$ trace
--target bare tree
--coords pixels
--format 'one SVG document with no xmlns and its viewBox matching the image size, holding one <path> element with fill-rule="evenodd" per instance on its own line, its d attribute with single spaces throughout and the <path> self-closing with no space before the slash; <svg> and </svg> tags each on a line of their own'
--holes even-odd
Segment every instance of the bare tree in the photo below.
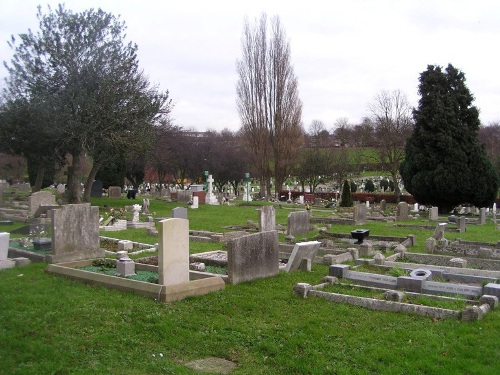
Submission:
<svg viewBox="0 0 500 375">
<path fill-rule="evenodd" d="M 276 193 L 280 190 L 287 175 L 291 169 L 299 147 L 303 141 L 303 130 L 301 126 L 301 116 L 302 104 L 298 95 L 298 82 L 291 65 L 290 47 L 278 17 L 274 17 L 271 21 L 271 34 L 268 39 L 267 24 L 267 18 L 264 13 L 254 27 L 250 26 L 246 19 L 242 39 L 242 59 L 237 62 L 237 70 L 239 78 L 237 85 L 237 105 L 242 125 L 241 132 L 247 144 L 254 154 L 254 166 L 259 176 L 261 188 L 261 195 L 270 193 L 269 181 L 271 160 L 273 161 Z"/>
<path fill-rule="evenodd" d="M 342 188 L 344 180 L 346 179 L 349 169 L 348 150 L 347 148 L 349 144 L 351 136 L 351 126 L 349 123 L 347 118 L 340 118 L 335 123 L 333 132 L 335 137 L 336 144 L 339 146 L 332 150 L 331 159 L 331 166 L 330 171 L 339 187 Z"/>
<path fill-rule="evenodd" d="M 390 92 L 383 90 L 374 97 L 374 101 L 369 106 L 371 117 L 374 127 L 377 144 L 379 151 L 378 157 L 380 162 L 391 175 L 395 193 L 399 202 L 400 191 L 397 179 L 400 164 L 404 160 L 405 152 L 404 148 L 407 140 L 411 133 L 413 126 L 411 114 L 412 109 L 405 94 L 399 90 Z"/>
</svg>

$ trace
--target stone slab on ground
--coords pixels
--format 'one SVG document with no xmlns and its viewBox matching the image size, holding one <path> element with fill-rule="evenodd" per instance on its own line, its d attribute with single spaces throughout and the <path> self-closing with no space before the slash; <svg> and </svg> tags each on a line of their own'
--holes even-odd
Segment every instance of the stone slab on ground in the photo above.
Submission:
<svg viewBox="0 0 500 375">
<path fill-rule="evenodd" d="M 0 260 L 0 270 L 4 269 L 13 268 L 14 268 L 16 264 L 15 261 L 8 259 L 4 260 Z"/>
<path fill-rule="evenodd" d="M 212 357 L 208 357 L 201 359 L 197 360 L 186 363 L 186 367 L 190 368 L 196 371 L 209 373 L 220 374 L 228 374 L 238 366 L 235 363 L 222 358 Z"/>
</svg>

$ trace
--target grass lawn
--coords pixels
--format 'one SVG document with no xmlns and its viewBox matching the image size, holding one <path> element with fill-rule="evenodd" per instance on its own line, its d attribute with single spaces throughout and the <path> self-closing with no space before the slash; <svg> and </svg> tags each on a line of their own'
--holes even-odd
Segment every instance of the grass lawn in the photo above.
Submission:
<svg viewBox="0 0 500 375">
<path fill-rule="evenodd" d="M 500 329 L 500 311 L 495 311 L 486 315 L 481 322 L 463 323 L 453 319 L 435 321 L 425 317 L 369 310 L 316 298 L 301 299 L 292 293 L 293 285 L 299 281 L 317 285 L 328 272 L 327 266 L 315 264 L 311 273 L 297 272 L 235 285 L 226 285 L 226 290 L 165 305 L 133 294 L 88 285 L 45 273 L 46 263 L 34 263 L 25 267 L 0 271 L 0 374 L 196 374 L 183 365 L 190 361 L 211 356 L 225 358 L 239 364 L 233 374 L 500 374 L 500 351 L 497 346 Z M 237 207 L 200 206 L 199 210 L 189 210 L 190 228 L 220 231 L 223 225 L 245 225 L 247 220 L 257 221 L 256 205 Z M 421 251 L 432 231 L 394 227 L 394 223 L 370 223 L 362 226 L 372 234 L 405 236 L 410 233 L 415 234 Z M 483 226 L 468 226 L 468 232 L 456 235 L 461 238 L 496 243 L 500 236 L 491 223 Z M 177 204 L 151 201 L 151 210 L 166 218 Z M 138 231 L 108 232 L 103 235 L 134 240 L 143 234 Z M 220 244 L 191 243 L 191 253 L 220 248 Z M 334 225 L 329 232 L 346 233 L 357 227 L 346 225 Z M 285 224 L 289 209 L 276 209 L 278 223 Z M 125 200 L 112 201 L 114 207 L 130 205 L 137 202 Z M 452 240 L 454 233 L 446 232 L 445 237 Z M 8 226 L 1 226 L 0 231 L 9 231 Z M 157 242 L 153 236 L 149 243 Z"/>
</svg>

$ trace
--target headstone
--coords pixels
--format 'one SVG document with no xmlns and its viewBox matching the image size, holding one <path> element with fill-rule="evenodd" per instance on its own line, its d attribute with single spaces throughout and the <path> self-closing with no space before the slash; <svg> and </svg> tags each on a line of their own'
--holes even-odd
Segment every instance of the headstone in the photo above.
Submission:
<svg viewBox="0 0 500 375">
<path fill-rule="evenodd" d="M 160 221 L 159 226 L 158 268 L 159 274 L 159 285 L 175 285 L 189 282 L 189 221 L 185 219 L 175 218 Z"/>
<path fill-rule="evenodd" d="M 380 207 L 381 211 L 385 211 L 386 209 L 387 203 L 385 199 L 382 199 L 380 202 Z"/>
<path fill-rule="evenodd" d="M 180 190 L 178 191 L 177 192 L 177 202 L 180 203 L 187 203 L 191 202 L 192 196 L 192 192 L 188 190 Z"/>
<path fill-rule="evenodd" d="M 432 254 L 434 251 L 436 247 L 437 242 L 435 238 L 431 237 L 427 239 L 426 240 L 426 252 Z"/>
<path fill-rule="evenodd" d="M 444 234 L 447 223 L 438 223 L 436 227 L 432 237 L 438 241 L 444 239 Z"/>
<path fill-rule="evenodd" d="M 457 219 L 457 229 L 459 233 L 463 233 L 466 232 L 466 217 L 462 216 Z"/>
<path fill-rule="evenodd" d="M 429 211 L 429 221 L 437 221 L 438 219 L 438 207 L 434 207 L 433 205 Z"/>
<path fill-rule="evenodd" d="M 146 199 L 143 199 L 142 211 L 144 214 L 148 214 L 149 212 L 150 203 L 149 199 L 145 198 Z"/>
<path fill-rule="evenodd" d="M 52 219 L 52 253 L 47 256 L 47 262 L 52 263 L 68 262 L 79 260 L 98 258 L 103 258 L 105 254 L 104 250 L 100 248 L 99 231 L 99 208 L 96 206 L 91 206 L 89 202 L 84 204 L 72 204 L 63 206 L 58 209 L 50 210 L 49 215 Z"/>
<path fill-rule="evenodd" d="M 6 232 L 2 232 L 1 234 L 0 232 L 0 261 L 5 260 L 7 260 L 8 252 L 9 245 L 10 233 Z"/>
<path fill-rule="evenodd" d="M 183 207 L 177 207 L 173 209 L 172 210 L 172 218 L 185 219 L 189 218 L 188 217 L 187 209 Z"/>
<path fill-rule="evenodd" d="M 122 258 L 116 262 L 116 275 L 119 276 L 124 277 L 128 277 L 134 275 L 135 275 L 135 262 L 129 258 L 128 259 L 128 255 L 127 258 Z"/>
<path fill-rule="evenodd" d="M 29 215 L 34 216 L 40 206 L 57 206 L 56 202 L 55 197 L 52 193 L 45 191 L 40 191 L 32 194 L 28 197 Z"/>
<path fill-rule="evenodd" d="M 304 204 L 304 197 L 305 196 L 301 195 L 299 197 L 299 204 Z"/>
<path fill-rule="evenodd" d="M 297 212 L 293 212 L 288 215 L 287 234 L 294 236 L 308 233 L 310 230 L 310 211 L 298 211 Z"/>
<path fill-rule="evenodd" d="M 481 225 L 486 224 L 486 208 L 482 208 L 480 209 L 479 218 L 479 224 Z"/>
<path fill-rule="evenodd" d="M 198 209 L 199 207 L 199 197 L 197 196 L 193 196 L 192 201 L 192 203 L 190 207 L 192 209 Z"/>
<path fill-rule="evenodd" d="M 31 187 L 29 183 L 22 183 L 18 185 L 17 186 L 20 191 L 22 191 L 26 192 L 31 190 Z"/>
<path fill-rule="evenodd" d="M 252 234 L 234 239 L 228 242 L 228 278 L 230 283 L 235 284 L 260 278 L 268 277 L 277 275 L 279 271 L 278 240 L 278 235 L 277 231 L 269 231 Z"/>
<path fill-rule="evenodd" d="M 64 194 L 65 192 L 65 185 L 63 184 L 58 184 L 57 187 L 57 192 L 60 194 Z"/>
<path fill-rule="evenodd" d="M 408 216 L 408 204 L 405 202 L 400 202 L 397 206 L 396 221 L 408 221 L 409 217 Z"/>
<path fill-rule="evenodd" d="M 287 263 L 285 271 L 290 272 L 298 270 L 302 263 L 305 262 L 305 267 L 307 271 L 311 271 L 312 263 L 321 244 L 321 242 L 315 241 L 311 241 L 305 242 L 296 243 L 293 249 L 290 257 Z"/>
<path fill-rule="evenodd" d="M 190 185 L 190 190 L 193 192 L 203 191 L 204 189 L 204 185 L 202 184 L 194 184 Z"/>
<path fill-rule="evenodd" d="M 103 189 L 103 182 L 98 180 L 94 180 L 92 184 L 90 196 L 92 197 L 96 197 L 100 198 L 102 197 Z"/>
<path fill-rule="evenodd" d="M 314 205 L 318 206 L 322 205 L 322 199 L 320 198 L 315 198 L 314 203 Z M 291 195 L 291 192 L 288 193 Z"/>
<path fill-rule="evenodd" d="M 366 213 L 367 209 L 366 205 L 362 204 L 355 204 L 353 208 L 354 212 L 353 211 L 354 224 L 357 225 L 362 225 L 366 224 L 367 220 L 366 219 Z"/>
<path fill-rule="evenodd" d="M 253 200 L 252 196 L 248 190 L 248 187 L 246 183 L 243 184 L 244 190 L 242 200 L 248 202 L 249 202 Z"/>
<path fill-rule="evenodd" d="M 198 205 L 205 205 L 206 196 L 206 192 L 204 191 L 197 191 L 193 192 L 193 198 L 192 198 L 194 201 L 194 197 L 198 197 Z"/>
<path fill-rule="evenodd" d="M 275 211 L 274 206 L 262 206 L 259 211 L 259 230 L 260 232 L 264 232 L 276 230 L 276 226 Z"/>
<path fill-rule="evenodd" d="M 121 194 L 122 190 L 121 187 L 117 186 L 109 186 L 108 191 L 108 197 L 110 198 L 117 199 L 121 198 Z"/>
<path fill-rule="evenodd" d="M 497 206 L 496 201 L 494 204 L 493 202 L 492 211 L 495 215 L 497 211 Z"/>
<path fill-rule="evenodd" d="M 212 205 L 218 205 L 219 203 L 216 196 L 213 192 L 213 184 L 214 180 L 212 176 L 213 175 L 209 175 L 207 179 L 208 186 L 207 189 L 207 194 L 205 200 L 205 204 Z"/>
</svg>

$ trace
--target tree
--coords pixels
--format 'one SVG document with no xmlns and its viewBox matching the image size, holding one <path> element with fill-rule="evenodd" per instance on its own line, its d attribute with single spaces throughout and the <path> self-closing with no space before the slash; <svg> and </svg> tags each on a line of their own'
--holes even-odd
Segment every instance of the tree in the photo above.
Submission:
<svg viewBox="0 0 500 375">
<path fill-rule="evenodd" d="M 481 144 L 483 144 L 486 150 L 487 154 L 489 158 L 493 164 L 498 175 L 500 176 L 500 122 L 496 121 L 486 126 L 482 126 L 479 131 L 479 137 Z"/>
<path fill-rule="evenodd" d="M 349 123 L 347 118 L 341 118 L 336 121 L 333 132 L 337 143 L 340 146 L 332 149 L 332 158 L 330 164 L 330 175 L 331 173 L 340 188 L 343 182 L 347 176 L 349 171 L 348 148 L 351 131 L 351 126 Z"/>
<path fill-rule="evenodd" d="M 406 96 L 399 89 L 391 92 L 386 91 L 382 91 L 374 97 L 374 101 L 370 106 L 371 117 L 374 128 L 378 149 L 378 160 L 386 170 L 391 174 L 393 185 L 395 188 L 394 192 L 398 202 L 401 194 L 399 187 L 398 180 L 399 167 L 405 156 L 405 144 L 412 131 L 411 107 Z"/>
<path fill-rule="evenodd" d="M 449 64 L 444 72 L 441 67 L 431 65 L 420 75 L 419 92 L 420 98 L 418 107 L 413 113 L 415 128 L 406 145 L 406 156 L 400 170 L 406 188 L 419 203 L 438 206 L 442 212 L 447 212 L 458 204 L 472 204 L 478 207 L 491 205 L 498 194 L 499 178 L 487 157 L 484 149 L 478 142 L 479 118 L 479 111 L 472 103 L 474 99 L 465 83 L 465 74 Z"/>
<path fill-rule="evenodd" d="M 269 183 L 272 159 L 272 168 L 274 172 L 276 193 L 281 189 L 286 176 L 292 167 L 299 147 L 303 141 L 303 131 L 301 125 L 302 104 L 298 95 L 298 82 L 291 64 L 290 47 L 278 17 L 274 17 L 271 21 L 271 34 L 268 38 L 267 25 L 267 16 L 263 14 L 259 22 L 252 28 L 246 20 L 244 27 L 242 41 L 242 59 L 237 62 L 238 81 L 237 86 L 237 106 L 242 125 L 241 132 L 249 148 L 254 154 L 253 160 L 254 166 L 259 176 L 262 194 L 270 193 Z"/>
<path fill-rule="evenodd" d="M 167 92 L 161 94 L 138 68 L 137 46 L 130 43 L 125 43 L 125 24 L 111 14 L 92 9 L 81 13 L 73 13 L 61 5 L 54 11 L 49 7 L 46 15 L 38 7 L 39 30 L 36 34 L 31 31 L 20 35 L 21 43 L 17 45 L 14 36 L 10 45 L 15 51 L 10 65 L 5 64 L 9 74 L 5 95 L 11 101 L 22 99 L 44 113 L 50 114 L 51 136 L 46 138 L 52 145 L 45 150 L 58 150 L 61 155 L 69 153 L 73 164 L 68 168 L 68 190 L 70 202 L 80 203 L 80 180 L 84 177 L 78 167 L 84 154 L 91 156 L 93 160 L 92 168 L 86 182 L 88 192 L 95 175 L 108 157 L 124 151 L 145 139 L 153 125 L 169 114 L 171 107 Z"/>
<path fill-rule="evenodd" d="M 340 206 L 343 207 L 350 207 L 354 204 L 353 203 L 351 195 L 351 185 L 347 179 L 344 182 L 342 190 Z"/>
<path fill-rule="evenodd" d="M 365 191 L 373 193 L 375 191 L 375 187 L 374 183 L 372 179 L 368 179 L 365 185 L 364 191 L 365 189 Z"/>
</svg>

